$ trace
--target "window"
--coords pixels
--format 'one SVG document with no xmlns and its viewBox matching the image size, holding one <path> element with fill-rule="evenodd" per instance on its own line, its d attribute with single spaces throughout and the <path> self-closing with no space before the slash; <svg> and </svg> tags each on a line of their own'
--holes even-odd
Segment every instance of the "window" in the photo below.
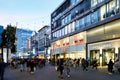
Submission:
<svg viewBox="0 0 120 80">
<path fill-rule="evenodd" d="M 112 0 L 109 4 L 109 8 L 110 16 L 115 15 L 115 2 L 113 1 Z"/>
<path fill-rule="evenodd" d="M 90 14 L 86 16 L 85 19 L 85 26 L 89 26 L 91 23 L 91 17 L 90 19 L 91 15 Z"/>
<path fill-rule="evenodd" d="M 91 19 L 92 23 L 94 23 L 98 22 L 98 11 L 96 11 L 91 14 Z"/>
<path fill-rule="evenodd" d="M 71 24 L 69 24 L 68 27 L 68 33 L 71 33 Z"/>
<path fill-rule="evenodd" d="M 106 5 L 105 5 L 101 7 L 100 10 L 101 17 L 99 18 L 102 20 L 104 20 L 106 16 Z"/>
<path fill-rule="evenodd" d="M 65 26 L 65 35 L 68 33 L 67 28 L 67 26 Z"/>
<path fill-rule="evenodd" d="M 68 22 L 72 21 L 71 20 L 71 14 L 69 14 L 68 17 Z"/>
<path fill-rule="evenodd" d="M 75 30 L 75 22 L 72 22 L 71 25 L 71 31 L 74 32 Z"/>
<path fill-rule="evenodd" d="M 104 1 L 105 0 L 98 0 L 98 3 L 100 3 Z"/>
<path fill-rule="evenodd" d="M 116 0 L 116 13 L 119 13 L 119 11 L 120 5 L 119 7 L 120 3 L 119 5 L 120 1 L 120 0 Z"/>
<path fill-rule="evenodd" d="M 64 36 L 65 35 L 65 31 L 63 27 L 62 32 L 62 36 Z"/>
<path fill-rule="evenodd" d="M 64 19 L 62 19 L 62 25 L 64 25 Z"/>
<path fill-rule="evenodd" d="M 97 5 L 97 0 L 91 0 L 91 7 L 93 7 Z"/>
<path fill-rule="evenodd" d="M 59 34 L 61 38 L 62 33 L 61 35 L 61 30 L 59 30 Z"/>
<path fill-rule="evenodd" d="M 79 30 L 79 20 L 76 20 L 75 25 L 75 30 Z"/>
<path fill-rule="evenodd" d="M 79 20 L 80 28 L 81 29 L 83 29 L 85 26 L 84 18 L 83 18 Z"/>
</svg>

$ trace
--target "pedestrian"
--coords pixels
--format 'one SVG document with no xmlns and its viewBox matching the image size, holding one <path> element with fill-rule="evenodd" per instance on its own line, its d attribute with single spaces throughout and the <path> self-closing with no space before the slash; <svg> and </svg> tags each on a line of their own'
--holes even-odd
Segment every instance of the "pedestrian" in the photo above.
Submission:
<svg viewBox="0 0 120 80">
<path fill-rule="evenodd" d="M 63 73 L 64 67 L 63 62 L 64 64 L 64 59 L 60 59 L 59 65 L 59 69 L 60 73 L 58 77 L 61 78 L 63 78 Z"/>
<path fill-rule="evenodd" d="M 112 59 L 110 59 L 108 65 L 108 72 L 110 72 L 110 75 L 113 71 L 113 67 L 114 63 L 113 63 Z"/>
<path fill-rule="evenodd" d="M 83 58 L 81 61 L 81 65 L 83 69 L 83 71 L 86 70 L 87 72 L 87 69 L 88 63 L 86 63 L 87 61 Z"/>
<path fill-rule="evenodd" d="M 92 63 L 92 69 L 96 68 L 97 69 L 98 64 L 97 63 L 97 59 L 95 57 Z"/>
<path fill-rule="evenodd" d="M 67 58 L 64 63 L 64 65 L 66 69 L 66 73 L 67 77 L 70 77 L 70 67 L 72 63 L 70 58 Z"/>
<path fill-rule="evenodd" d="M 117 59 L 114 64 L 115 67 L 120 74 L 120 63 L 119 59 Z"/>
<path fill-rule="evenodd" d="M 27 68 L 28 73 L 30 70 L 30 59 L 28 59 L 27 62 L 26 66 Z"/>
<path fill-rule="evenodd" d="M 35 60 L 31 59 L 30 64 L 30 73 L 34 73 L 34 69 L 35 65 L 34 66 L 34 61 Z"/>
<path fill-rule="evenodd" d="M 4 73 L 6 65 L 5 62 L 4 63 L 1 57 L 0 59 L 0 80 L 4 80 Z"/>
</svg>

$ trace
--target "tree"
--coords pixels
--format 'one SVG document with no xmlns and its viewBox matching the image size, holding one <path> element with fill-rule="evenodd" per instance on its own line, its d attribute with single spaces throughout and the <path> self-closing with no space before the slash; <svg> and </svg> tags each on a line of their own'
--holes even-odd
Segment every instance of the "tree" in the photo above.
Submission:
<svg viewBox="0 0 120 80">
<path fill-rule="evenodd" d="M 15 35 L 16 33 L 16 27 L 9 25 L 8 24 L 6 30 L 5 28 L 2 34 L 2 38 L 3 42 L 2 43 L 2 47 L 5 47 L 10 48 L 12 53 L 15 53 L 16 51 L 16 47 L 15 43 L 16 39 Z"/>
</svg>

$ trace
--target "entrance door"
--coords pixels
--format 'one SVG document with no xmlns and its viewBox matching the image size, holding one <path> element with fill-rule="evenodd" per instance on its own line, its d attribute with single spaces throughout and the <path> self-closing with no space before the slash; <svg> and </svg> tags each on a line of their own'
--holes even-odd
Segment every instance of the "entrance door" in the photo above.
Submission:
<svg viewBox="0 0 120 80">
<path fill-rule="evenodd" d="M 96 59 L 99 66 L 100 62 L 100 50 L 91 50 L 90 53 L 90 64 L 92 64 L 93 60 Z"/>
<path fill-rule="evenodd" d="M 111 49 L 105 49 L 101 50 L 103 51 L 102 62 L 103 67 L 104 66 L 108 64 L 110 59 L 112 59 L 113 63 L 114 61 L 115 53 L 115 49 L 113 48 Z"/>
</svg>

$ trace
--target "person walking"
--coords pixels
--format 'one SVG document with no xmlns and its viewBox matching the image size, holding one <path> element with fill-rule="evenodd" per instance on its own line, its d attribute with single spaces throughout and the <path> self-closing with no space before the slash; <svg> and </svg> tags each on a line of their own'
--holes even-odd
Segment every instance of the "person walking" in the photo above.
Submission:
<svg viewBox="0 0 120 80">
<path fill-rule="evenodd" d="M 67 77 L 70 77 L 70 72 L 71 60 L 70 58 L 67 58 L 64 64 L 66 69 L 66 73 Z"/>
<path fill-rule="evenodd" d="M 81 64 L 83 71 L 86 70 L 87 72 L 87 68 L 88 64 L 84 58 L 82 58 L 81 63 Z"/>
<path fill-rule="evenodd" d="M 59 69 L 60 73 L 58 77 L 62 79 L 63 77 L 63 72 L 64 68 L 63 63 L 64 63 L 64 59 L 60 59 L 59 65 Z"/>
<path fill-rule="evenodd" d="M 97 71 L 97 65 L 98 67 L 97 60 L 95 57 L 92 63 L 92 69 L 96 68 Z"/>
<path fill-rule="evenodd" d="M 114 63 L 113 63 L 112 59 L 110 59 L 108 65 L 108 72 L 110 72 L 110 75 L 113 71 L 113 67 Z"/>
<path fill-rule="evenodd" d="M 6 65 L 5 62 L 4 63 L 1 57 L 0 59 L 0 80 L 4 80 L 4 74 Z"/>
<path fill-rule="evenodd" d="M 120 74 L 120 63 L 119 59 L 117 59 L 114 64 L 115 67 Z"/>
</svg>

